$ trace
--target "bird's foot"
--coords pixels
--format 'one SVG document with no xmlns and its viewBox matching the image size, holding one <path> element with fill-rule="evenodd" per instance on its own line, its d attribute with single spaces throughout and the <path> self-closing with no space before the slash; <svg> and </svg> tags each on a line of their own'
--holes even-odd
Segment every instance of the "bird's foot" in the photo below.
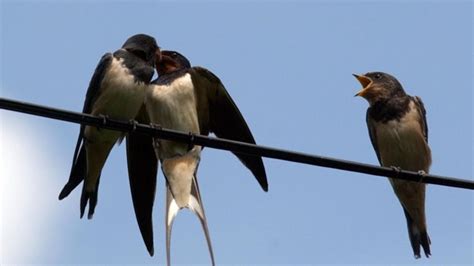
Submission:
<svg viewBox="0 0 474 266">
<path fill-rule="evenodd" d="M 155 135 L 152 135 L 153 142 L 153 146 L 157 152 L 158 148 L 159 150 L 160 143 L 160 139 L 155 137 Z M 162 128 L 163 127 L 159 124 L 151 123 L 149 125 L 152 129 L 156 129 L 161 130 Z"/>
<path fill-rule="evenodd" d="M 390 167 L 394 172 L 395 173 L 394 177 L 397 178 L 398 178 L 402 169 L 400 167 L 396 166 L 390 166 Z"/>
<path fill-rule="evenodd" d="M 150 123 L 149 126 L 153 129 L 158 130 L 162 130 L 162 126 L 160 124 Z M 156 133 L 151 136 L 155 139 L 157 136 L 156 136 L 157 134 Z"/>
<path fill-rule="evenodd" d="M 419 169 L 418 174 L 420 176 L 420 180 L 419 178 L 418 182 L 423 183 L 423 179 L 427 176 L 427 174 L 424 170 L 420 170 Z"/>
<path fill-rule="evenodd" d="M 130 132 L 131 133 L 135 132 L 137 127 L 138 123 L 136 120 L 132 119 L 128 121 L 130 122 L 129 123 L 131 127 Z"/>
<path fill-rule="evenodd" d="M 152 129 L 156 129 L 161 130 L 162 128 L 163 127 L 159 124 L 154 123 L 150 123 L 149 125 Z"/>
<path fill-rule="evenodd" d="M 189 136 L 188 144 L 188 148 L 187 150 L 189 151 L 193 149 L 194 147 L 195 134 L 194 133 L 190 131 L 188 134 Z"/>
<path fill-rule="evenodd" d="M 100 126 L 96 126 L 97 130 L 100 131 L 104 128 L 101 128 L 106 125 L 107 125 L 107 121 L 109 118 L 109 116 L 107 115 L 99 114 L 98 117 L 102 119 L 101 124 Z"/>
</svg>

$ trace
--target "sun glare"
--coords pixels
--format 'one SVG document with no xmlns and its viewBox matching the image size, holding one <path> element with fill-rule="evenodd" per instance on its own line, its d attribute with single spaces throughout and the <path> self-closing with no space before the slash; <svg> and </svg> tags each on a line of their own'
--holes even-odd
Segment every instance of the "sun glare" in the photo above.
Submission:
<svg viewBox="0 0 474 266">
<path fill-rule="evenodd" d="M 48 247 L 48 231 L 52 230 L 51 222 L 55 215 L 56 193 L 57 185 L 54 184 L 53 179 L 57 174 L 57 162 L 52 161 L 48 145 L 52 145 L 52 141 L 46 137 L 46 133 L 24 122 L 26 120 L 24 115 L 0 114 L 0 264 L 31 263 L 37 261 L 43 249 Z"/>
</svg>

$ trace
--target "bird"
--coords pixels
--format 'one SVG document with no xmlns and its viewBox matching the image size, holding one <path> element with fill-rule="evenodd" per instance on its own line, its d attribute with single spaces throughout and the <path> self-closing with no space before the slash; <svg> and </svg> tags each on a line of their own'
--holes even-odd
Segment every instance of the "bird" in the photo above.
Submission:
<svg viewBox="0 0 474 266">
<path fill-rule="evenodd" d="M 160 50 L 155 39 L 147 34 L 137 34 L 128 38 L 119 50 L 112 53 L 107 53 L 102 56 L 93 74 L 88 87 L 82 112 L 88 114 L 122 120 L 130 120 L 135 118 L 143 104 L 146 91 L 154 74 L 156 58 L 161 56 Z M 97 202 L 99 181 L 102 169 L 111 150 L 115 143 L 120 143 L 124 137 L 125 133 L 89 126 L 81 125 L 74 153 L 69 179 L 59 195 L 60 201 L 66 197 L 84 180 L 80 203 L 80 217 L 83 217 L 87 204 L 89 204 L 88 219 L 92 219 Z"/>
<path fill-rule="evenodd" d="M 369 104 L 366 115 L 369 136 L 379 162 L 382 166 L 391 167 L 397 170 L 401 169 L 418 172 L 421 178 L 428 173 L 432 161 L 430 148 L 428 144 L 428 128 L 425 107 L 420 97 L 407 95 L 400 83 L 393 75 L 381 72 L 370 72 L 363 75 L 353 74 L 363 87 L 356 95 L 365 98 Z M 427 258 L 431 255 L 430 247 L 431 241 L 427 231 L 427 225 L 425 211 L 425 195 L 426 187 L 425 183 L 389 178 L 391 185 L 403 208 L 407 223 L 409 238 L 415 258 L 420 258 L 420 245 L 423 249 L 424 253 Z"/>
<path fill-rule="evenodd" d="M 222 83 L 219 78 L 210 71 L 201 67 L 192 67 L 188 59 L 178 52 L 163 50 L 161 54 L 160 62 L 156 64 L 158 79 L 152 82 L 152 89 L 147 91 L 145 99 L 146 110 L 152 124 L 166 128 L 204 135 L 213 132 L 216 136 L 255 144 L 255 140 L 244 118 Z M 188 208 L 198 216 L 205 235 L 212 264 L 215 265 L 214 256 L 206 218 L 197 178 L 197 171 L 201 157 L 202 146 L 154 138 L 153 145 L 157 159 L 161 162 L 161 169 L 166 180 L 166 211 L 165 216 L 167 265 L 171 263 L 170 253 L 171 239 L 171 232 L 174 219 L 179 211 L 184 208 Z M 261 157 L 234 153 L 240 160 L 253 174 L 264 191 L 269 191 L 265 169 Z"/>
</svg>

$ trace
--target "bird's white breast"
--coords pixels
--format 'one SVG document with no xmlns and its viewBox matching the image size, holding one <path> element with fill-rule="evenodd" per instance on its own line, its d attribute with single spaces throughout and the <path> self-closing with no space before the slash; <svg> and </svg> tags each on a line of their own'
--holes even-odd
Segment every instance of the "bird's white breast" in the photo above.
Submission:
<svg viewBox="0 0 474 266">
<path fill-rule="evenodd" d="M 118 59 L 114 57 L 103 78 L 100 85 L 100 90 L 96 92 L 99 94 L 92 107 L 91 113 L 94 115 L 103 115 L 111 118 L 128 121 L 135 118 L 144 101 L 146 89 L 150 86 L 142 82 L 137 82 L 129 70 L 123 63 L 123 59 Z M 115 142 L 122 133 L 117 131 L 105 130 L 98 130 L 93 127 L 86 127 L 86 136 L 91 140 L 95 140 Z"/>
<path fill-rule="evenodd" d="M 377 143 L 382 163 L 385 166 L 396 166 L 406 170 L 416 171 L 423 170 L 428 173 L 431 158 L 430 151 L 423 135 L 421 126 L 419 122 L 421 120 L 420 115 L 415 106 L 414 102 L 410 102 L 409 107 L 409 111 L 399 121 L 395 120 L 392 120 L 385 123 L 379 122 L 375 123 L 377 139 Z"/>
<path fill-rule="evenodd" d="M 164 85 L 153 85 L 146 95 L 145 104 L 152 123 L 158 124 L 165 128 L 173 129 L 182 131 L 199 133 L 199 126 L 198 122 L 196 102 L 193 85 L 190 74 L 187 74 L 175 80 L 170 84 Z M 187 152 L 188 148 L 187 144 L 165 141 L 160 141 L 160 158 L 163 159 L 178 155 L 182 155 Z"/>
<path fill-rule="evenodd" d="M 143 82 L 137 82 L 127 67 L 123 65 L 123 59 L 113 58 L 111 64 L 106 72 L 101 84 L 101 92 L 99 97 L 96 101 L 93 108 L 93 114 L 99 114 L 106 115 L 112 118 L 127 120 L 134 119 L 144 101 L 145 93 L 148 85 Z"/>
</svg>

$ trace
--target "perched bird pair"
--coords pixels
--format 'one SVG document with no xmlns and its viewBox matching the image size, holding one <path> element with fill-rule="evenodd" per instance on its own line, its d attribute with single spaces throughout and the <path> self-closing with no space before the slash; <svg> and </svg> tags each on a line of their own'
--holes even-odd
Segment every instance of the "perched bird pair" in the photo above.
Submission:
<svg viewBox="0 0 474 266">
<path fill-rule="evenodd" d="M 147 35 L 139 34 L 129 38 L 121 48 L 113 54 L 104 55 L 93 76 L 86 97 L 83 112 L 125 120 L 135 119 L 143 123 L 150 123 L 167 128 L 207 135 L 212 132 L 220 137 L 252 143 L 255 141 L 242 115 L 218 78 L 208 70 L 198 67 L 192 67 L 187 59 L 181 54 L 171 51 L 161 51 L 153 38 Z M 196 175 L 202 147 L 170 141 L 155 139 L 149 136 L 132 133 L 127 136 L 127 156 L 130 184 L 135 212 L 141 233 L 150 255 L 154 253 L 153 239 L 152 210 L 155 193 L 158 158 L 161 163 L 166 182 L 166 233 L 167 261 L 170 265 L 170 252 L 171 230 L 174 218 L 180 209 L 188 208 L 199 216 L 207 241 L 212 263 L 214 266 L 214 258 L 205 215 Z M 61 192 L 59 198 L 63 199 L 84 180 L 81 202 L 81 218 L 89 202 L 88 219 L 92 218 L 97 201 L 97 194 L 101 170 L 113 145 L 124 137 L 123 133 L 81 125 L 69 180 Z M 268 190 L 267 178 L 261 157 L 245 155 L 235 154 L 254 175 L 264 191 Z M 155 65 L 160 78 L 150 83 L 153 73 Z"/>
</svg>

